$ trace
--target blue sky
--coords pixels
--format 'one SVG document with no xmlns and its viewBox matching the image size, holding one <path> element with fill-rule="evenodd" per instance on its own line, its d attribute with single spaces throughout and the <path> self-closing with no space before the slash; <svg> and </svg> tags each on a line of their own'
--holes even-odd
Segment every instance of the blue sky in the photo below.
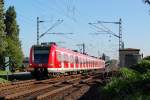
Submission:
<svg viewBox="0 0 150 100">
<path fill-rule="evenodd" d="M 75 33 L 72 35 L 52 35 L 48 34 L 44 36 L 40 40 L 40 42 L 48 42 L 53 41 L 58 42 L 60 46 L 65 47 L 71 49 L 80 49 L 76 45 L 84 42 L 86 46 L 86 52 L 92 55 L 97 56 L 99 51 L 99 54 L 105 53 L 113 58 L 117 58 L 118 54 L 117 52 L 118 48 L 118 38 L 108 35 L 91 35 L 99 30 L 87 24 L 91 22 L 104 21 L 118 21 L 122 17 L 123 25 L 122 23 L 123 31 L 123 39 L 126 48 L 137 48 L 141 49 L 141 53 L 144 53 L 144 56 L 150 55 L 150 45 L 149 47 L 150 39 L 150 22 L 149 7 L 143 4 L 142 0 L 85 0 L 5 0 L 5 10 L 11 5 L 15 6 L 17 14 L 17 21 L 20 27 L 20 39 L 22 42 L 23 51 L 26 57 L 28 56 L 30 47 L 34 44 L 36 44 L 36 18 L 38 15 L 41 20 L 45 21 L 44 23 L 40 23 L 40 34 L 44 33 L 47 29 L 53 25 L 58 19 L 64 19 L 63 23 L 62 23 L 51 30 L 50 32 Z M 110 29 L 115 33 L 118 34 L 118 25 L 112 24 L 103 24 Z M 102 26 L 96 25 L 100 28 Z"/>
</svg>

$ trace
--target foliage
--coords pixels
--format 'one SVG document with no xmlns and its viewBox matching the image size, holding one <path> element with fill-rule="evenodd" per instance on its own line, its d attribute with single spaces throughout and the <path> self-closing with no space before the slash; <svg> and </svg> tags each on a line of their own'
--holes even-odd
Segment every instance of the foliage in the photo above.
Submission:
<svg viewBox="0 0 150 100">
<path fill-rule="evenodd" d="M 17 24 L 16 18 L 16 14 L 15 9 L 13 6 L 10 6 L 6 12 L 5 17 L 6 17 L 5 20 L 6 30 L 4 30 L 8 33 L 6 34 L 8 45 L 6 52 L 6 56 L 10 57 L 10 66 L 14 68 L 20 66 L 21 66 L 23 59 L 23 55 L 21 47 L 21 42 L 19 40 L 19 28 Z"/>
<path fill-rule="evenodd" d="M 147 56 L 142 59 L 146 60 L 150 60 L 150 56 Z"/>
<path fill-rule="evenodd" d="M 150 4 L 150 0 L 142 0 L 145 2 L 143 3 Z"/>
<path fill-rule="evenodd" d="M 0 69 L 2 69 L 2 65 L 4 68 L 5 64 L 4 60 L 6 56 L 10 57 L 10 66 L 14 68 L 15 67 L 21 66 L 23 58 L 23 54 L 21 46 L 21 43 L 19 39 L 19 26 L 17 25 L 16 16 L 15 8 L 12 6 L 9 7 L 6 11 L 5 13 L 3 9 L 4 5 L 4 1 L 2 0 L 0 0 Z"/>
<path fill-rule="evenodd" d="M 149 92 L 150 86 L 148 86 L 150 82 L 150 71 L 149 69 L 150 61 L 144 60 L 142 61 L 136 65 L 132 66 L 132 68 L 121 68 L 119 72 L 121 73 L 121 76 L 119 77 L 113 77 L 110 83 L 107 84 L 103 89 L 103 99 L 112 100 L 122 100 L 120 99 L 127 100 L 149 100 L 150 98 L 150 94 Z"/>
<path fill-rule="evenodd" d="M 0 71 L 0 75 L 6 75 L 7 73 L 7 71 Z M 10 70 L 8 73 L 9 74 L 11 74 Z"/>
<path fill-rule="evenodd" d="M 5 38 L 5 30 L 4 17 L 4 1 L 2 0 L 0 0 L 0 68 L 4 63 L 4 59 L 3 61 L 4 56 L 4 52 L 6 48 L 7 44 L 7 42 L 5 40 L 6 36 Z"/>
<path fill-rule="evenodd" d="M 0 79 L 0 83 L 8 83 L 9 81 L 5 79 L 1 78 Z"/>
<path fill-rule="evenodd" d="M 144 73 L 148 72 L 150 69 L 150 61 L 146 60 L 143 60 L 141 61 L 137 64 L 130 67 L 132 69 L 138 71 L 136 72 Z"/>
<path fill-rule="evenodd" d="M 18 45 L 16 45 L 16 41 L 14 41 L 9 37 L 7 38 L 8 46 L 6 52 L 7 52 L 7 56 L 10 57 L 10 66 L 15 67 L 13 68 L 20 66 L 21 66 L 23 57 L 22 52 L 18 52 L 21 51 L 21 48 L 18 48 Z"/>
</svg>

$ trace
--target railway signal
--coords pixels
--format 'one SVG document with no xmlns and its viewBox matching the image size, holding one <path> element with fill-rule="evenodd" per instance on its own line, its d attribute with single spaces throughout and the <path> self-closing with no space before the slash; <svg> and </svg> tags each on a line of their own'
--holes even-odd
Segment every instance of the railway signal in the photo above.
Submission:
<svg viewBox="0 0 150 100">
<path fill-rule="evenodd" d="M 8 72 L 10 71 L 9 64 L 9 57 L 5 57 L 5 69 L 7 73 L 7 77 L 6 75 L 8 81 L 9 76 L 8 78 Z"/>
</svg>

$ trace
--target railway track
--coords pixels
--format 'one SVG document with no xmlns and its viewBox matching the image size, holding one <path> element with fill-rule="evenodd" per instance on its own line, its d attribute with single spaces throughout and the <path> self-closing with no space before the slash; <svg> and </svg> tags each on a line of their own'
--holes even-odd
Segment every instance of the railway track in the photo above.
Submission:
<svg viewBox="0 0 150 100">
<path fill-rule="evenodd" d="M 57 97 L 57 94 L 63 94 L 64 97 L 66 95 L 66 93 L 68 94 L 71 94 L 71 92 L 76 91 L 79 89 L 79 86 L 80 88 L 88 85 L 89 82 L 91 82 L 91 80 L 93 80 L 93 79 L 98 77 L 100 79 L 101 76 L 100 76 L 100 74 L 95 74 L 95 75 L 82 76 L 81 74 L 78 74 L 79 75 L 63 76 L 63 77 L 57 77 L 57 78 L 47 79 L 48 80 L 34 81 L 34 80 L 31 80 L 31 81 L 26 81 L 27 83 L 19 82 L 12 85 L 9 85 L 0 89 L 0 99 L 3 99 L 3 100 L 49 100 L 51 98 Z M 71 91 L 71 92 L 66 92 L 66 91 Z M 65 91 L 65 93 L 63 93 Z"/>
<path fill-rule="evenodd" d="M 3 90 L 8 89 L 15 88 L 19 86 L 21 86 L 27 83 L 29 83 L 27 84 L 33 83 L 37 81 L 34 79 L 30 80 L 22 81 L 13 82 L 2 84 L 0 86 L 0 91 Z"/>
<path fill-rule="evenodd" d="M 0 99 L 15 99 L 17 97 L 21 96 L 35 92 L 39 90 L 45 89 L 49 87 L 49 84 L 53 84 L 58 83 L 55 85 L 59 84 L 63 81 L 65 81 L 69 79 L 74 78 L 81 76 L 80 74 L 78 75 L 74 75 L 68 76 L 58 77 L 50 79 L 38 81 L 34 80 L 29 81 L 19 82 L 7 85 L 0 88 Z"/>
<path fill-rule="evenodd" d="M 52 97 L 56 94 L 69 89 L 77 86 L 87 82 L 93 79 L 93 77 L 97 77 L 94 75 L 95 76 L 88 75 L 90 76 L 73 75 L 71 76 L 66 76 L 59 78 L 55 78 L 46 80 L 38 81 L 35 82 L 35 81 L 27 83 L 21 84 L 10 85 L 5 87 L 5 88 L 1 89 L 0 94 L 0 99 L 9 100 L 33 100 L 35 99 L 40 100 L 44 100 Z"/>
<path fill-rule="evenodd" d="M 67 94 L 65 93 L 69 94 L 73 94 L 73 92 L 77 90 L 78 87 L 82 87 L 86 85 L 90 82 L 92 82 L 93 78 L 97 77 L 95 76 L 92 76 L 88 77 L 83 77 L 79 79 L 81 80 L 77 80 L 71 83 L 69 81 L 69 84 L 65 84 L 58 86 L 60 87 L 55 87 L 55 88 L 50 90 L 49 92 L 47 91 L 46 93 L 42 94 L 36 96 L 36 100 L 49 100 L 50 99 L 55 100 L 54 98 L 56 97 L 63 97 L 61 99 L 59 98 L 61 100 L 63 100 L 64 96 L 64 94 Z M 61 95 L 62 96 L 57 96 L 57 95 Z M 59 99 L 57 98 L 56 99 L 57 100 Z M 69 91 L 71 92 L 68 92 Z"/>
</svg>

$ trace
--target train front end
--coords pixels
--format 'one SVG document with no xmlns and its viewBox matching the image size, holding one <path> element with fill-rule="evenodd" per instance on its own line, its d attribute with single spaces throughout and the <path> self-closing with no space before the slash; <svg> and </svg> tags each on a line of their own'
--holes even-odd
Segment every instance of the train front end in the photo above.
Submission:
<svg viewBox="0 0 150 100">
<path fill-rule="evenodd" d="M 40 77 L 46 77 L 48 74 L 48 70 L 47 72 L 49 58 L 50 50 L 50 45 L 45 45 L 47 46 L 43 45 L 35 45 L 31 47 L 30 51 L 30 55 L 29 64 L 31 69 L 32 67 L 32 72 L 31 72 L 33 76 L 37 78 Z"/>
</svg>

